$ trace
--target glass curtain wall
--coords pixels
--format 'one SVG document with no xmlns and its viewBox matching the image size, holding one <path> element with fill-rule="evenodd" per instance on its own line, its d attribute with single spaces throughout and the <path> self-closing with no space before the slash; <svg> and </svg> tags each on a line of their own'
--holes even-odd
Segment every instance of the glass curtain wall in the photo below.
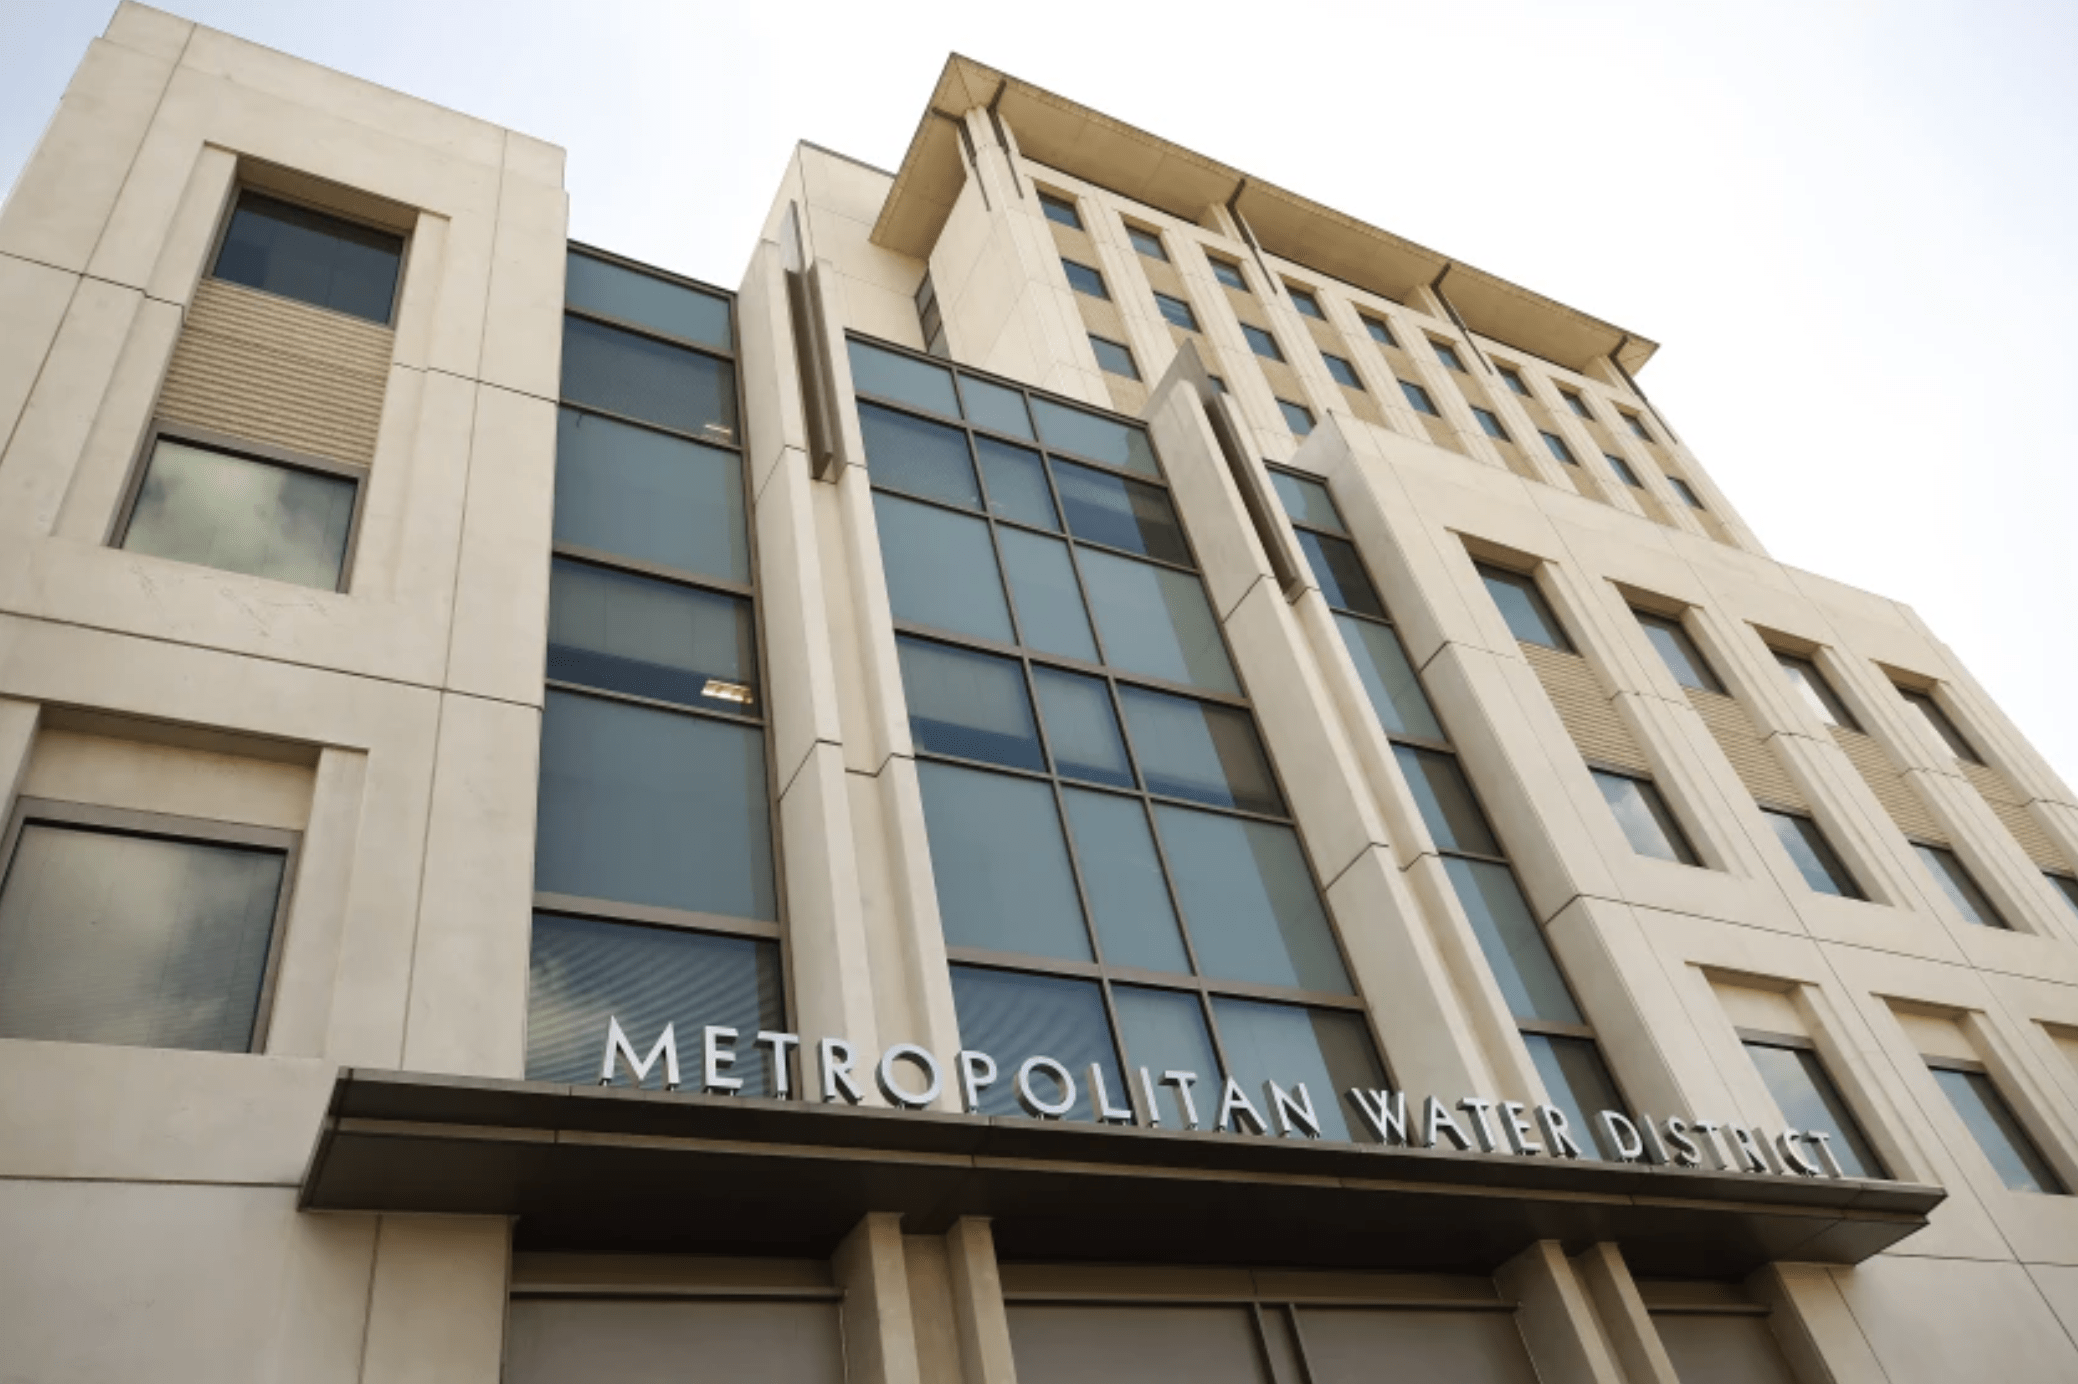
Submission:
<svg viewBox="0 0 2078 1384">
<path fill-rule="evenodd" d="M 574 247 L 569 254 L 536 856 L 528 1076 L 572 1083 L 597 1079 L 610 1016 L 643 1053 L 670 1022 L 681 1037 L 716 1023 L 743 1033 L 745 1094 L 772 1090 L 767 1051 L 749 1046 L 757 1030 L 785 1028 L 773 827 L 730 300 L 726 295 Z"/>
<path fill-rule="evenodd" d="M 1367 1020 L 1210 604 L 1151 440 L 1139 425 L 855 338 L 849 348 L 963 1045 L 995 1057 L 1002 1075 L 980 1101 L 987 1113 L 1018 1114 L 1013 1075 L 1028 1056 L 1051 1056 L 1075 1074 L 1073 1118 L 1093 1119 L 1091 1067 L 1111 1104 L 1172 1127 L 1217 1125 L 1225 1078 L 1236 1081 L 1259 1119 L 1272 1120 L 1263 1083 L 1305 1084 L 1326 1138 L 1363 1138 L 1343 1092 L 1385 1080 Z M 1196 1083 L 1163 1082 L 1165 1072 L 1195 1072 Z M 1067 1094 L 1042 1077 L 1042 1100 Z M 1254 1128 L 1237 1108 L 1229 1127 Z"/>
<path fill-rule="evenodd" d="M 1272 467 L 1271 478 L 1411 791 L 1441 854 L 1448 874 L 1553 1103 L 1563 1110 L 1586 1151 L 1597 1149 L 1603 1136 L 1591 1117 L 1601 1109 L 1626 1109 L 1593 1035 L 1526 900 L 1517 879 L 1383 606 L 1327 488 L 1314 479 Z"/>
</svg>

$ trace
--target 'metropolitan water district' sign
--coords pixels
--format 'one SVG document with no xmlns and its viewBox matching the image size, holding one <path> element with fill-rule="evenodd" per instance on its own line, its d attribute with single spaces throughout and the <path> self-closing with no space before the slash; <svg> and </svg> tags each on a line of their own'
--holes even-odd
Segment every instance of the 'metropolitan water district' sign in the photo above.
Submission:
<svg viewBox="0 0 2078 1384">
<path fill-rule="evenodd" d="M 1556 1106 L 1466 1096 L 1450 1107 L 1431 1094 L 1413 1115 L 1405 1092 L 1354 1088 L 1343 1093 L 1377 1139 L 1391 1146 L 1579 1159 L 1583 1135 Z M 1621 1161 L 1701 1167 L 1706 1155 L 1719 1170 L 1844 1177 L 1826 1131 L 1785 1129 L 1772 1137 L 1737 1123 L 1602 1110 L 1593 1116 L 1607 1149 Z M 1144 1118 L 1133 1109 L 1128 1092 L 1112 1093 L 1102 1064 L 1091 1063 L 1084 1077 L 1093 1116 L 1100 1123 L 1160 1127 L 1156 1094 L 1160 1087 L 1172 1088 L 1186 1129 L 1269 1136 L 1323 1137 L 1317 1110 L 1306 1084 L 1264 1081 L 1261 1106 L 1230 1076 L 1214 1101 L 1210 1085 L 1199 1091 L 1200 1073 L 1138 1068 Z M 879 1093 L 896 1109 L 921 1110 L 936 1104 L 944 1087 L 939 1059 L 922 1046 L 900 1042 L 886 1049 L 871 1069 Z M 1065 1064 L 1044 1055 L 1026 1058 L 1010 1078 L 1020 1107 L 1037 1119 L 1063 1119 L 1078 1104 L 1078 1079 Z M 675 1025 L 667 1024 L 645 1057 L 639 1056 L 615 1017 L 610 1017 L 599 1083 L 611 1084 L 622 1061 L 639 1085 L 661 1061 L 666 1090 L 682 1087 Z M 824 1037 L 814 1046 L 822 1102 L 862 1103 L 858 1053 L 847 1039 Z M 729 1096 L 741 1091 L 745 1079 L 729 1074 L 740 1054 L 738 1029 L 710 1025 L 702 1028 L 700 1091 Z M 952 1063 L 962 1109 L 980 1114 L 982 1092 L 1004 1078 L 995 1059 L 983 1051 L 961 1050 Z M 808 1098 L 792 1089 L 788 1058 L 803 1045 L 796 1034 L 759 1031 L 751 1045 L 768 1050 L 775 1096 L 782 1099 Z"/>
</svg>

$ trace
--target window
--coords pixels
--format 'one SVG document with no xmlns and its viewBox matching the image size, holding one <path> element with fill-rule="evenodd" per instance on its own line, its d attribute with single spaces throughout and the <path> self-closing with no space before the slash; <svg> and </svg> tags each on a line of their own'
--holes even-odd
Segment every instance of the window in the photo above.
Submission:
<svg viewBox="0 0 2078 1384">
<path fill-rule="evenodd" d="M 1222 376 L 1215 374 L 1208 374 L 1208 378 L 1218 394 L 1225 395 L 1230 392 Z"/>
<path fill-rule="evenodd" d="M 2013 1191 L 2063 1195 L 2067 1188 L 1987 1073 L 1972 1065 L 1929 1057 L 1928 1066 L 1935 1081 L 2005 1185 Z"/>
<path fill-rule="evenodd" d="M 1277 342 L 1271 333 L 1263 329 L 1244 322 L 1241 326 L 1242 333 L 1253 352 L 1259 356 L 1280 362 L 1285 359 Z"/>
<path fill-rule="evenodd" d="M 1489 410 L 1473 404 L 1472 412 L 1483 431 L 1491 438 L 1502 441 L 1510 441 L 1509 436 L 1498 417 Z"/>
<path fill-rule="evenodd" d="M 1809 707 L 1825 725 L 1860 731 L 1858 723 L 1812 659 L 1771 649 L 1776 660 Z"/>
<path fill-rule="evenodd" d="M 1362 391 L 1363 386 L 1352 363 L 1344 358 L 1330 353 L 1323 352 L 1323 359 L 1332 378 L 1339 384 L 1347 388 Z"/>
<path fill-rule="evenodd" d="M 1604 453 L 1605 460 L 1621 481 L 1630 488 L 1643 489 L 1643 483 L 1630 465 L 1622 458 L 1610 453 Z"/>
<path fill-rule="evenodd" d="M 1774 1035 L 1749 1037 L 1741 1034 L 1744 1045 L 1790 1130 L 1821 1132 L 1831 1136 L 1826 1148 L 1845 1177 L 1880 1179 L 1888 1175 L 1851 1110 L 1830 1077 L 1814 1048 L 1805 1040 Z"/>
<path fill-rule="evenodd" d="M 0 864 L 0 1038 L 239 1052 L 260 1047 L 295 838 L 290 833 L 23 798 Z"/>
<path fill-rule="evenodd" d="M 1158 1085 L 1158 1112 L 1148 1112 L 1136 1069 L 1195 1071 L 1198 1122 L 1210 1125 L 1223 1075 L 1259 1094 L 1261 1078 L 1305 1079 L 1329 1137 L 1357 1138 L 1340 1093 L 1383 1076 L 1366 1020 L 1145 430 L 1136 425 L 1021 391 L 1038 423 L 1037 446 L 1016 445 L 987 431 L 915 420 L 950 436 L 927 471 L 914 443 L 866 450 L 962 1041 L 995 1056 L 1006 1076 L 981 1101 L 991 1115 L 1017 1112 L 1011 1074 L 1025 1057 L 1042 1053 L 1066 1063 L 1077 1079 L 1075 1117 L 1091 1117 L 1088 1067 L 1098 1065 L 1109 1101 L 1184 1123 L 1176 1087 Z M 961 371 L 957 388 L 988 383 Z"/>
<path fill-rule="evenodd" d="M 1572 647 L 1532 577 L 1479 563 L 1474 565 L 1516 640 L 1571 653 Z"/>
<path fill-rule="evenodd" d="M 1725 694 L 1725 687 L 1711 668 L 1678 619 L 1634 611 L 1635 618 L 1673 676 L 1683 687 L 1720 694 Z"/>
<path fill-rule="evenodd" d="M 357 469 L 312 458 L 295 464 L 208 446 L 164 434 L 156 437 L 121 526 L 117 546 L 127 551 L 328 591 L 344 589 L 360 488 Z"/>
<path fill-rule="evenodd" d="M 1805 815 L 1762 807 L 1762 815 L 1809 886 L 1815 892 L 1863 901 L 1866 896 L 1830 844 L 1816 821 Z"/>
<path fill-rule="evenodd" d="M 1687 482 L 1678 477 L 1668 474 L 1665 478 L 1670 486 L 1687 506 L 1701 512 L 1706 508 L 1699 496 Z"/>
<path fill-rule="evenodd" d="M 943 319 L 931 275 L 927 269 L 914 295 L 914 302 L 917 309 L 920 329 L 927 353 L 942 358 L 949 358 L 950 353 L 944 329 Z"/>
<path fill-rule="evenodd" d="M 1123 344 L 1092 334 L 1089 339 L 1100 368 L 1109 373 L 1133 380 L 1141 378 L 1130 349 Z"/>
<path fill-rule="evenodd" d="M 1296 308 L 1302 315 L 1324 321 L 1327 319 L 1316 296 L 1310 290 L 1287 284 L 1287 289 Z"/>
<path fill-rule="evenodd" d="M 1692 866 L 1701 864 L 1656 786 L 1649 780 L 1591 767 L 1590 772 L 1633 850 L 1640 855 Z"/>
<path fill-rule="evenodd" d="M 1440 361 L 1451 370 L 1461 373 L 1467 373 L 1466 368 L 1454 345 L 1444 342 L 1431 339 L 1430 343 Z"/>
<path fill-rule="evenodd" d="M 780 913 L 773 844 L 762 673 L 736 403 L 731 300 L 724 295 L 614 260 L 572 251 L 565 341 L 614 343 L 590 357 L 566 358 L 558 431 L 545 700 L 541 736 L 527 1073 L 532 1080 L 593 1081 L 609 1015 L 645 1050 L 664 1024 L 734 1026 L 746 1033 L 785 1028 L 779 958 Z M 855 354 L 853 373 L 893 393 L 930 396 L 931 365 L 910 376 Z M 750 1092 L 772 1090 L 747 1044 L 737 1070 Z M 595 312 L 646 328 L 642 334 L 592 319 Z M 894 425 L 862 418 L 869 439 Z M 641 353 L 615 354 L 623 337 Z"/>
<path fill-rule="evenodd" d="M 1948 848 L 1915 841 L 1912 846 L 1944 895 L 1968 922 L 1989 928 L 2010 929 L 2009 925 L 1958 857 Z"/>
<path fill-rule="evenodd" d="M 1372 316 L 1362 315 L 1360 319 L 1373 340 L 1385 346 L 1397 348 L 1399 344 L 1389 327 L 1384 321 Z"/>
<path fill-rule="evenodd" d="M 1540 436 L 1553 457 L 1563 464 L 1571 466 L 1578 464 L 1565 441 L 1557 435 L 1548 431 L 1540 430 Z"/>
<path fill-rule="evenodd" d="M 1502 365 L 1497 367 L 1498 372 L 1507 388 L 1519 396 L 1528 397 L 1531 393 L 1519 372 L 1511 366 Z"/>
<path fill-rule="evenodd" d="M 1208 256 L 1208 261 L 1218 282 L 1230 289 L 1246 293 L 1249 288 L 1239 264 L 1214 256 Z"/>
<path fill-rule="evenodd" d="M 1423 386 L 1402 379 L 1398 382 L 1405 398 L 1417 412 L 1431 416 L 1441 417 L 1430 396 Z"/>
<path fill-rule="evenodd" d="M 294 205 L 251 191 L 241 192 L 211 272 L 215 278 L 387 326 L 392 321 L 403 256 L 404 237 L 329 214 Z"/>
<path fill-rule="evenodd" d="M 1078 231 L 1085 229 L 1074 201 L 1041 190 L 1038 196 L 1046 219 Z"/>
<path fill-rule="evenodd" d="M 1900 686 L 1896 689 L 1905 702 L 1917 710 L 1926 723 L 1958 759 L 1968 763 L 1981 765 L 1984 761 L 1958 727 L 1929 692 Z"/>
<path fill-rule="evenodd" d="M 1153 296 L 1164 319 L 1175 326 L 1194 333 L 1201 330 L 1191 305 L 1182 299 L 1156 291 Z"/>
<path fill-rule="evenodd" d="M 1571 411 L 1577 416 L 1583 419 L 1592 419 L 1593 415 L 1582 396 L 1573 391 L 1561 388 L 1559 392 Z"/>
<path fill-rule="evenodd" d="M 1167 262 L 1169 258 L 1159 234 L 1154 231 L 1127 224 L 1126 229 L 1132 247 L 1140 254 L 1159 261 Z"/>
<path fill-rule="evenodd" d="M 1276 401 L 1287 426 L 1295 436 L 1304 436 L 1310 433 L 1315 425 L 1315 420 L 1310 410 L 1304 406 L 1281 398 Z"/>
<path fill-rule="evenodd" d="M 1554 1104 L 1564 1112 L 1583 1149 L 1594 1149 L 1603 1136 L 1591 1117 L 1600 1110 L 1625 1108 L 1572 993 L 1395 630 L 1325 486 L 1310 478 L 1272 468 L 1271 479 L 1416 803 L 1442 856 L 1451 882 Z"/>
<path fill-rule="evenodd" d="M 1095 298 L 1106 300 L 1110 298 L 1100 271 L 1064 257 L 1061 262 L 1071 287 L 1076 291 Z"/>
<path fill-rule="evenodd" d="M 2078 914 L 2078 878 L 2055 871 L 2045 871 L 2045 876 L 2066 905 L 2074 914 Z"/>
<path fill-rule="evenodd" d="M 1654 441 L 1653 435 L 1649 432 L 1638 415 L 1619 410 L 1620 414 L 1632 434 L 1639 439 L 1649 442 Z"/>
</svg>

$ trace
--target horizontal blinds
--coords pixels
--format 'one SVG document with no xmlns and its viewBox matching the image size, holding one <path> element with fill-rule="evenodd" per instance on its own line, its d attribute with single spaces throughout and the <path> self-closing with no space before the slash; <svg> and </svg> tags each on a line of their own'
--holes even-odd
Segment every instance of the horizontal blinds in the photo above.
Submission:
<svg viewBox="0 0 2078 1384">
<path fill-rule="evenodd" d="M 2025 796 L 2002 771 L 1992 766 L 1959 762 L 1962 771 L 2023 850 L 2037 866 L 2048 869 L 2064 870 L 2072 867 L 2028 809 Z"/>
<path fill-rule="evenodd" d="M 1523 642 L 1519 647 L 1539 678 L 1572 739 L 1586 760 L 1649 774 L 1649 764 L 1631 732 L 1586 660 L 1579 655 Z"/>
<path fill-rule="evenodd" d="M 1866 734 L 1834 725 L 1831 734 L 1899 829 L 1909 837 L 1946 844 L 1948 835 L 1879 744 Z"/>
<path fill-rule="evenodd" d="M 1697 689 L 1688 689 L 1688 698 L 1753 798 L 1765 804 L 1801 809 L 1809 808 L 1806 798 L 1762 736 L 1745 707 L 1729 695 Z"/>
</svg>

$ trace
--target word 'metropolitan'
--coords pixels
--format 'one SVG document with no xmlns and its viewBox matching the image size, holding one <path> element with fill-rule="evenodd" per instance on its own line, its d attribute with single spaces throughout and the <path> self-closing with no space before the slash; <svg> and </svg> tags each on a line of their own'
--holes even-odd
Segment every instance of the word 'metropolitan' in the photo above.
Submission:
<svg viewBox="0 0 2078 1384">
<path fill-rule="evenodd" d="M 1424 1098 L 1418 1118 L 1411 1119 L 1406 1092 L 1355 1088 L 1345 1093 L 1371 1131 L 1385 1145 L 1578 1159 L 1583 1152 L 1566 1113 L 1555 1106 L 1468 1096 L 1449 1107 L 1433 1095 Z M 1732 1122 L 1637 1115 L 1604 1109 L 1594 1116 L 1606 1149 L 1619 1161 L 1701 1167 L 1706 1150 L 1718 1170 L 1844 1177 L 1826 1131 L 1785 1129 L 1773 1137 Z M 1173 1088 L 1185 1129 L 1263 1135 L 1322 1137 L 1321 1124 L 1306 1084 L 1265 1081 L 1262 1110 L 1235 1080 L 1227 1077 L 1209 1124 L 1202 1117 L 1195 1090 L 1198 1072 L 1138 1068 L 1144 1115 L 1114 1101 L 1102 1064 L 1091 1063 L 1085 1072 L 1090 1106 L 1098 1123 L 1161 1126 L 1157 1088 Z M 944 1089 L 940 1064 L 930 1050 L 899 1042 L 886 1049 L 872 1069 L 878 1091 L 893 1107 L 919 1111 L 936 1103 Z M 1012 1079 L 1018 1103 L 1038 1119 L 1063 1119 L 1078 1104 L 1078 1081 L 1065 1064 L 1039 1054 L 1023 1060 Z M 611 1084 L 622 1060 L 638 1085 L 661 1060 L 666 1090 L 682 1086 L 675 1025 L 667 1024 L 645 1058 L 639 1057 L 616 1018 L 610 1016 L 599 1084 Z M 855 1074 L 859 1057 L 849 1040 L 825 1036 L 815 1045 L 822 1101 L 858 1104 L 865 1099 Z M 713 1025 L 702 1028 L 700 1089 L 707 1094 L 734 1095 L 745 1083 L 730 1071 L 738 1059 L 739 1030 Z M 982 1092 L 1001 1080 L 997 1062 L 983 1051 L 962 1050 L 953 1059 L 961 1106 L 969 1114 L 980 1114 Z M 752 1045 L 769 1050 L 774 1095 L 794 1099 L 788 1059 L 803 1043 L 798 1034 L 758 1031 Z"/>
</svg>

